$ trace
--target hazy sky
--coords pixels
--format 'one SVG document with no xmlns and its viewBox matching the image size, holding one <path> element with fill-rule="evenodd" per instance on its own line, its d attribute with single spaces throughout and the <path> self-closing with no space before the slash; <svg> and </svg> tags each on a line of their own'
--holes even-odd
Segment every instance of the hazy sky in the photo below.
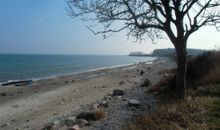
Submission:
<svg viewBox="0 0 220 130">
<path fill-rule="evenodd" d="M 66 6 L 65 0 L 0 0 L 0 53 L 24 53 L 47 54 L 127 54 L 132 51 L 137 51 L 150 52 L 156 48 L 162 48 L 173 47 L 169 40 L 161 40 L 157 41 L 157 44 L 151 44 L 150 40 L 143 41 L 141 44 L 135 43 L 133 39 L 128 40 L 124 33 L 118 33 L 104 41 L 101 35 L 94 35 L 85 27 L 86 23 L 81 21 L 78 19 L 72 19 L 67 15 Z M 215 48 L 215 46 L 220 47 L 220 32 L 217 33 L 214 28 L 205 28 L 192 35 L 189 40 L 188 47 L 192 48 L 211 49 Z"/>
</svg>

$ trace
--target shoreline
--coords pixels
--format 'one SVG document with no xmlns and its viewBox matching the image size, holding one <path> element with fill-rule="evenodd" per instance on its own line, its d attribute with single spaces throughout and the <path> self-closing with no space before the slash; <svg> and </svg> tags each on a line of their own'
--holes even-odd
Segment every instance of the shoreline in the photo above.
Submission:
<svg viewBox="0 0 220 130">
<path fill-rule="evenodd" d="M 35 82 L 42 80 L 46 80 L 49 79 L 62 77 L 66 76 L 70 76 L 74 75 L 81 74 L 89 72 L 99 71 L 107 69 L 113 69 L 117 68 L 130 66 L 140 63 L 147 63 L 151 64 L 156 60 L 161 59 L 157 57 L 151 57 L 149 58 L 153 58 L 153 59 L 145 61 L 138 61 L 134 63 L 122 64 L 117 65 L 109 66 L 100 67 L 86 70 L 86 69 L 82 71 L 78 71 L 69 73 L 61 74 L 57 74 L 49 76 L 42 77 L 38 78 L 34 78 L 18 79 L 9 79 L 9 80 L 4 82 L 0 82 L 0 87 L 3 87 L 2 84 L 7 83 L 9 81 L 13 81 L 28 80 L 33 80 Z"/>
<path fill-rule="evenodd" d="M 45 79 L 37 81 L 30 86 L 21 86 L 17 87 L 13 86 L 4 87 L 0 87 L 0 93 L 4 96 L 0 96 L 0 119 L 1 125 L 0 130 L 3 129 L 13 130 L 18 128 L 24 130 L 42 129 L 46 125 L 52 122 L 57 119 L 61 120 L 65 117 L 75 115 L 83 110 L 90 109 L 92 108 L 93 104 L 103 99 L 107 95 L 111 94 L 114 89 L 120 89 L 125 90 L 126 96 L 119 100 L 122 100 L 127 96 L 127 98 L 132 98 L 136 97 L 128 93 L 138 90 L 145 94 L 140 86 L 145 79 L 149 78 L 152 85 L 156 83 L 162 76 L 157 73 L 162 70 L 167 68 L 172 67 L 173 63 L 166 59 L 162 58 L 160 59 L 154 60 L 152 64 L 141 63 L 135 64 L 128 66 L 104 69 L 72 75 L 62 76 L 54 78 L 49 79 Z M 141 70 L 145 71 L 143 75 L 140 74 Z M 134 94 L 137 96 L 141 96 L 141 94 Z M 112 103 L 113 105 L 118 103 Z M 4 95 L 1 93 L 5 93 Z"/>
</svg>

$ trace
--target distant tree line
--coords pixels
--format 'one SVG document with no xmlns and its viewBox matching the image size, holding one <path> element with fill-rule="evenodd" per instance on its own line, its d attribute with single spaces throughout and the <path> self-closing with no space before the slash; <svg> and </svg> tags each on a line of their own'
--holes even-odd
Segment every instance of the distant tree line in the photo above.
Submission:
<svg viewBox="0 0 220 130">
<path fill-rule="evenodd" d="M 131 56 L 146 56 L 161 57 L 174 57 L 176 56 L 176 52 L 174 48 L 168 48 L 164 49 L 156 49 L 150 54 L 145 54 L 142 52 L 132 52 L 128 55 Z M 208 50 L 198 49 L 189 48 L 188 50 L 187 48 L 188 56 L 196 56 L 203 53 L 207 51 Z"/>
</svg>

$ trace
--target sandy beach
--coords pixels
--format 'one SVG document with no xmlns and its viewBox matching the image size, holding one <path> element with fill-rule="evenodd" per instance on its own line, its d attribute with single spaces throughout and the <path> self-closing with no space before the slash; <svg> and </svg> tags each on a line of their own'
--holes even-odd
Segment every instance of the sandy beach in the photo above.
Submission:
<svg viewBox="0 0 220 130">
<path fill-rule="evenodd" d="M 119 128 L 123 123 L 114 124 L 118 119 L 122 122 L 129 118 L 132 114 L 124 114 L 128 117 L 118 117 L 118 112 L 114 109 L 118 109 L 119 114 L 121 109 L 124 109 L 122 101 L 126 102 L 130 98 L 141 99 L 145 95 L 148 104 L 153 105 L 154 103 L 154 95 L 146 92 L 147 88 L 140 87 L 146 79 L 149 79 L 152 85 L 158 82 L 164 76 L 158 73 L 163 70 L 175 67 L 175 63 L 165 58 L 161 58 L 154 61 L 150 64 L 145 62 L 126 66 L 113 68 L 109 68 L 98 70 L 72 75 L 58 77 L 49 79 L 45 79 L 34 82 L 31 86 L 10 86 L 0 87 L 1 96 L 0 97 L 0 130 L 39 130 L 50 124 L 55 120 L 62 120 L 67 117 L 77 115 L 78 113 L 88 109 L 93 109 L 92 106 L 96 103 L 101 101 L 105 97 L 112 94 L 113 89 L 119 89 L 124 90 L 126 96 L 110 101 L 107 108 L 103 109 L 107 112 L 106 118 L 96 122 L 89 126 L 86 126 L 80 129 L 96 130 L 103 129 L 119 129 Z M 68 126 L 59 126 L 55 129 L 63 130 L 68 129 Z M 117 105 L 122 107 L 115 108 L 116 103 Z M 103 128 L 103 124 L 107 124 L 108 124 Z M 145 73 L 140 74 L 142 70 Z M 120 120 L 120 119 L 127 118 L 124 120 Z M 115 124 L 116 128 L 112 127 Z"/>
</svg>

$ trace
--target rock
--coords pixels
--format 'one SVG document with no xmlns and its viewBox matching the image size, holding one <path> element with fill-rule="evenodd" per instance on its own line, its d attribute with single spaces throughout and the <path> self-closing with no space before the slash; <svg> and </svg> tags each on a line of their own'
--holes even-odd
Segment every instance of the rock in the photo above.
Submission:
<svg viewBox="0 0 220 130">
<path fill-rule="evenodd" d="M 68 79 L 67 81 L 66 79 L 64 83 L 66 84 L 69 83 Z"/>
<path fill-rule="evenodd" d="M 82 127 L 88 124 L 88 121 L 84 119 L 76 119 L 76 124 L 80 126 L 81 127 Z"/>
<path fill-rule="evenodd" d="M 193 97 L 189 96 L 185 99 L 190 100 L 192 100 L 192 98 Z"/>
<path fill-rule="evenodd" d="M 9 94 L 5 92 L 1 92 L 3 93 L 0 93 L 0 96 L 5 97 L 5 96 L 9 96 Z"/>
<path fill-rule="evenodd" d="M 56 121 L 52 121 L 54 122 L 51 124 L 56 125 L 60 124 L 60 121 L 58 120 L 54 120 Z"/>
<path fill-rule="evenodd" d="M 141 86 L 142 87 L 149 87 L 147 86 L 151 85 L 149 78 L 148 80 L 147 78 Z"/>
<path fill-rule="evenodd" d="M 165 77 L 169 77 L 169 74 L 166 73 L 165 72 L 163 76 Z"/>
<path fill-rule="evenodd" d="M 68 117 L 65 121 L 66 125 L 71 126 L 75 125 L 76 123 L 76 117 Z"/>
<path fill-rule="evenodd" d="M 112 97 L 111 96 L 107 96 L 103 98 L 103 100 L 110 101 L 112 100 Z"/>
<path fill-rule="evenodd" d="M 122 80 L 122 81 L 119 82 L 119 85 L 124 85 L 126 82 Z"/>
<path fill-rule="evenodd" d="M 62 101 L 58 103 L 61 105 L 63 105 L 66 104 Z"/>
<path fill-rule="evenodd" d="M 104 107 L 108 107 L 108 102 L 105 100 L 103 100 L 100 104 L 100 106 Z"/>
<path fill-rule="evenodd" d="M 140 103 L 141 102 L 135 99 L 132 99 L 128 101 L 128 106 L 131 107 L 137 107 L 141 105 Z"/>
<path fill-rule="evenodd" d="M 79 119 L 84 119 L 90 121 L 88 120 L 92 120 L 95 121 L 96 119 L 96 117 L 95 112 L 84 112 L 80 113 L 76 118 Z"/>
<path fill-rule="evenodd" d="M 142 69 L 140 72 L 140 75 L 143 75 L 144 73 L 144 71 Z"/>
<path fill-rule="evenodd" d="M 127 101 L 129 99 L 125 98 L 123 99 L 121 100 L 123 101 Z"/>
<path fill-rule="evenodd" d="M 49 125 L 45 127 L 44 126 L 43 130 L 53 130 L 53 126 L 51 125 Z"/>
<path fill-rule="evenodd" d="M 6 127 L 10 125 L 10 123 L 6 123 L 1 126 L 2 127 Z"/>
<path fill-rule="evenodd" d="M 16 92 L 18 93 L 21 94 L 24 92 L 20 90 L 21 91 Z"/>
<path fill-rule="evenodd" d="M 12 108 L 18 108 L 20 106 L 18 105 L 13 105 Z"/>
<path fill-rule="evenodd" d="M 77 125 L 75 125 L 73 126 L 68 130 L 80 130 L 80 127 Z"/>
<path fill-rule="evenodd" d="M 13 122 L 14 122 L 18 121 L 15 119 L 10 120 Z"/>
<path fill-rule="evenodd" d="M 120 89 L 114 89 L 113 92 L 113 96 L 123 96 L 124 95 L 124 91 Z"/>
<path fill-rule="evenodd" d="M 121 99 L 121 96 L 115 96 L 114 99 L 117 99 L 115 100 L 120 99 Z"/>
<path fill-rule="evenodd" d="M 101 107 L 100 106 L 99 104 L 93 104 L 93 109 L 97 109 Z"/>
<path fill-rule="evenodd" d="M 88 124 L 87 122 L 86 126 L 90 126 L 94 124 L 96 122 L 94 121 L 88 121 Z"/>
</svg>

